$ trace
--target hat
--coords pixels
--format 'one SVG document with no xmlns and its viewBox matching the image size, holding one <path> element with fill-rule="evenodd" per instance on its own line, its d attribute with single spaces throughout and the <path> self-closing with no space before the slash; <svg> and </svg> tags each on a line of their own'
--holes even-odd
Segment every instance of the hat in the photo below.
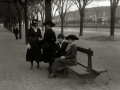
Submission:
<svg viewBox="0 0 120 90">
<path fill-rule="evenodd" d="M 45 25 L 43 26 L 50 25 L 52 27 L 56 26 L 55 25 L 53 22 L 49 21 L 46 22 L 42 24 Z"/>
<path fill-rule="evenodd" d="M 33 19 L 32 22 L 32 24 L 30 25 L 38 24 L 38 20 L 37 19 Z"/>
<path fill-rule="evenodd" d="M 58 38 L 62 38 L 63 40 L 65 36 L 63 34 L 60 34 L 56 37 Z"/>
<path fill-rule="evenodd" d="M 79 38 L 74 35 L 69 35 L 66 37 L 64 38 L 68 40 L 69 39 L 75 40 L 79 40 Z"/>
</svg>

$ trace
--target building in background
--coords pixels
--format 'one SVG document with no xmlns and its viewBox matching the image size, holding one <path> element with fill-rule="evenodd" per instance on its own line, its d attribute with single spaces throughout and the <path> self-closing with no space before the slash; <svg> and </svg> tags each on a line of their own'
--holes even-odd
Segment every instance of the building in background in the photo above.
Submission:
<svg viewBox="0 0 120 90">
<path fill-rule="evenodd" d="M 96 13 L 95 8 L 87 8 L 85 11 L 85 16 L 84 21 L 86 25 L 95 25 L 97 23 L 99 25 L 110 25 L 110 7 L 106 6 L 102 7 L 104 6 L 100 7 L 98 7 L 99 9 L 98 13 Z M 77 10 L 75 11 L 70 11 L 66 14 L 65 21 L 66 26 L 72 26 L 79 25 L 80 20 L 79 11 Z M 116 12 L 116 24 L 120 24 L 120 6 L 118 6 Z M 61 21 L 59 16 L 56 16 L 53 20 L 53 22 L 55 22 L 58 24 L 56 25 L 60 25 L 60 23 Z"/>
</svg>

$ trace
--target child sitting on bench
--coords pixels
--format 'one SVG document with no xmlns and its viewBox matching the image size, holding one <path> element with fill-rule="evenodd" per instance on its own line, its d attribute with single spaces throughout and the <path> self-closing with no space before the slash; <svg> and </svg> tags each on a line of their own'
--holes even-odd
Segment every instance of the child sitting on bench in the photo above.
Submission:
<svg viewBox="0 0 120 90">
<path fill-rule="evenodd" d="M 69 35 L 66 37 L 64 38 L 67 39 L 69 44 L 66 49 L 66 54 L 58 58 L 56 58 L 52 65 L 52 72 L 49 77 L 52 78 L 56 77 L 57 75 L 57 71 L 61 71 L 62 70 L 67 66 L 73 66 L 77 64 L 77 60 L 76 62 L 77 58 L 76 60 L 77 54 L 77 46 L 75 44 L 74 40 L 79 40 L 78 37 L 77 37 L 74 35 Z"/>
</svg>

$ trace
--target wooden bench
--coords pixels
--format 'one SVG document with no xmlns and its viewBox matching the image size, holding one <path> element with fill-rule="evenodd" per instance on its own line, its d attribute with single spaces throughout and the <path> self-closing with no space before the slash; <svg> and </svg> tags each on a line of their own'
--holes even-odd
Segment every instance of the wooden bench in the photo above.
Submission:
<svg viewBox="0 0 120 90">
<path fill-rule="evenodd" d="M 71 70 L 77 74 L 79 76 L 86 76 L 90 78 L 95 78 L 101 74 L 102 73 L 107 72 L 107 70 L 105 69 L 101 69 L 93 68 L 92 65 L 92 60 L 93 52 L 90 48 L 88 49 L 83 48 L 79 47 L 78 46 L 77 51 L 80 52 L 85 53 L 88 57 L 88 61 L 87 65 L 83 64 L 84 63 L 77 62 L 77 65 L 75 66 L 68 66 L 67 68 Z M 83 69 L 83 67 L 84 67 L 84 68 Z"/>
</svg>

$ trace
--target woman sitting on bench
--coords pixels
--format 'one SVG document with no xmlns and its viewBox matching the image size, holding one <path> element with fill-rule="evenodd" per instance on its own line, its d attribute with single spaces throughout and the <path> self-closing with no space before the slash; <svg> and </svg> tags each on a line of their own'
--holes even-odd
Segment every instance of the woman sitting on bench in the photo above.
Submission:
<svg viewBox="0 0 120 90">
<path fill-rule="evenodd" d="M 65 55 L 66 51 L 66 49 L 69 43 L 64 40 L 65 36 L 63 34 L 59 34 L 57 37 L 57 41 L 58 41 L 55 46 L 55 53 L 54 58 L 58 58 L 64 55 Z"/>
<path fill-rule="evenodd" d="M 66 49 L 66 54 L 65 55 L 60 57 L 61 58 L 56 58 L 53 64 L 52 65 L 52 72 L 49 77 L 52 78 L 56 77 L 57 75 L 57 71 L 61 71 L 62 70 L 67 66 L 73 66 L 77 64 L 76 58 L 77 54 L 77 46 L 75 44 L 74 40 L 79 40 L 78 37 L 77 37 L 74 35 L 69 35 L 66 37 L 64 38 L 67 39 L 69 44 Z"/>
</svg>

